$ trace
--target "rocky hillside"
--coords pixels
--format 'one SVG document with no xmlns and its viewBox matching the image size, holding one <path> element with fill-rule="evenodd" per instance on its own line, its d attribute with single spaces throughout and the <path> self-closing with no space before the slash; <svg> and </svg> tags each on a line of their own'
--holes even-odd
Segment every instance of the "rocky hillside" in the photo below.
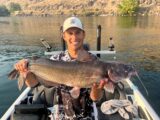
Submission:
<svg viewBox="0 0 160 120">
<path fill-rule="evenodd" d="M 0 4 L 2 5 L 3 4 L 7 6 L 12 2 L 21 4 L 22 10 L 21 12 L 15 12 L 15 14 L 24 15 L 33 15 L 48 16 L 56 14 L 70 14 L 89 15 L 118 15 L 118 4 L 123 0 L 0 0 Z M 147 15 L 145 14 L 152 15 L 160 15 L 160 0 L 138 0 L 140 9 L 139 12 L 140 15 Z"/>
</svg>

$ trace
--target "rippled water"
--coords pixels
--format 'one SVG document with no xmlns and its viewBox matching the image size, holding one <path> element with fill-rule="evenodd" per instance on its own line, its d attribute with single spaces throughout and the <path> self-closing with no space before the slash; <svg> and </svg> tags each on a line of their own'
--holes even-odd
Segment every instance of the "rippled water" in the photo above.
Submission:
<svg viewBox="0 0 160 120">
<path fill-rule="evenodd" d="M 146 96 L 144 90 L 137 80 L 135 82 L 139 87 L 142 92 L 153 107 L 157 112 L 160 116 L 160 106 L 159 102 L 160 96 L 159 92 L 160 92 L 160 55 L 160 28 L 159 17 L 81 17 L 81 19 L 84 23 L 86 32 L 86 37 L 85 42 L 90 44 L 90 48 L 95 51 L 96 47 L 96 29 L 98 24 L 102 24 L 102 49 L 108 49 L 109 37 L 113 37 L 115 44 L 117 52 L 116 56 L 116 60 L 123 61 L 135 64 L 141 78 L 149 92 L 149 96 Z M 17 97 L 20 93 L 17 87 L 17 81 L 11 81 L 7 79 L 7 74 L 12 68 L 14 63 L 23 58 L 26 58 L 35 55 L 43 55 L 44 49 L 40 41 L 40 38 L 45 38 L 52 46 L 54 50 L 61 50 L 60 34 L 59 30 L 63 20 L 67 17 L 63 16 L 56 16 L 54 17 L 45 18 L 37 17 L 0 17 L 0 117 L 7 109 Z M 102 56 L 102 60 L 106 60 L 114 57 L 109 55 L 107 56 Z"/>
</svg>

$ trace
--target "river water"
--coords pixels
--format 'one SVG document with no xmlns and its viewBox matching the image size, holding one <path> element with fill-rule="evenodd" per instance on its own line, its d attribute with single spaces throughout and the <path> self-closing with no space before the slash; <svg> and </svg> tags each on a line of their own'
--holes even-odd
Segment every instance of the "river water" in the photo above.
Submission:
<svg viewBox="0 0 160 120">
<path fill-rule="evenodd" d="M 136 79 L 134 82 L 139 88 L 143 94 L 158 114 L 160 115 L 160 79 L 160 21 L 160 17 L 106 17 L 103 16 L 99 17 L 80 17 L 80 18 L 84 24 L 84 27 L 86 31 L 86 37 L 85 42 L 90 44 L 90 50 L 96 50 L 96 29 L 99 24 L 102 26 L 102 49 L 108 49 L 109 39 L 112 36 L 116 47 L 117 54 L 115 56 L 111 55 L 103 55 L 102 58 L 103 60 L 114 59 L 118 61 L 123 61 L 129 63 L 131 63 L 135 65 L 140 76 L 150 95 L 147 96 L 141 84 Z M 57 16 L 53 17 L 0 17 L 0 117 L 2 115 L 18 96 L 22 92 L 17 89 L 17 81 L 11 81 L 7 79 L 7 75 L 12 68 L 14 63 L 23 58 L 26 58 L 34 55 L 43 56 L 45 50 L 43 46 L 40 41 L 41 37 L 45 39 L 52 45 L 52 50 L 61 50 L 60 31 L 60 27 L 67 16 Z"/>
</svg>

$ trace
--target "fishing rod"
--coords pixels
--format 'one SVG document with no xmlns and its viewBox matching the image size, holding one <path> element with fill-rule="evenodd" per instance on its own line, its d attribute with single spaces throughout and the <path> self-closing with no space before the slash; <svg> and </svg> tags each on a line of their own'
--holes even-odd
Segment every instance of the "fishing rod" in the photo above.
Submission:
<svg viewBox="0 0 160 120">
<path fill-rule="evenodd" d="M 47 51 L 48 52 L 50 52 L 52 48 L 49 44 L 44 38 L 40 38 L 41 43 L 43 44 Z"/>
<path fill-rule="evenodd" d="M 101 49 L 101 25 L 98 25 L 97 28 L 97 51 L 100 51 Z M 96 54 L 98 55 L 96 56 L 100 58 L 100 54 Z"/>
</svg>

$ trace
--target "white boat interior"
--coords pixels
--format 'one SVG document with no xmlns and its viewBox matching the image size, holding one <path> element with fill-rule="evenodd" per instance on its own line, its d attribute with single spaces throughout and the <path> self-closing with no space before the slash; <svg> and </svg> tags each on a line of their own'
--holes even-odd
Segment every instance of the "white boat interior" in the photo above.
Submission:
<svg viewBox="0 0 160 120">
<path fill-rule="evenodd" d="M 127 79 L 122 82 L 123 83 L 117 84 L 114 94 L 107 92 L 105 93 L 108 95 L 105 95 L 109 98 L 105 101 L 109 103 L 111 101 L 118 100 L 122 102 L 123 100 L 127 100 L 131 102 L 131 105 L 135 106 L 137 110 L 128 112 L 127 113 L 129 116 L 129 120 L 159 120 L 159 116 L 156 113 L 151 106 L 143 96 L 136 86 L 132 83 L 130 79 Z M 11 106 L 2 117 L 1 120 L 18 120 L 22 119 L 23 120 L 29 119 L 33 119 L 37 120 L 39 117 L 47 120 L 52 119 L 51 117 L 53 113 L 52 114 L 53 107 L 50 107 L 46 108 L 45 105 L 41 104 L 32 104 L 32 100 L 33 96 L 32 93 L 32 89 L 28 87 L 22 93 Z M 93 120 L 124 120 L 126 119 L 122 117 L 118 111 L 113 113 L 108 113 L 106 114 L 101 111 L 102 105 L 96 105 L 95 101 L 94 103 L 93 101 L 93 111 L 92 116 L 93 114 Z M 43 116 L 38 114 L 42 112 L 45 115 Z M 124 105 L 124 107 L 126 111 L 126 106 Z M 136 111 L 138 113 L 133 113 Z M 98 106 L 100 107 L 95 107 Z"/>
</svg>

